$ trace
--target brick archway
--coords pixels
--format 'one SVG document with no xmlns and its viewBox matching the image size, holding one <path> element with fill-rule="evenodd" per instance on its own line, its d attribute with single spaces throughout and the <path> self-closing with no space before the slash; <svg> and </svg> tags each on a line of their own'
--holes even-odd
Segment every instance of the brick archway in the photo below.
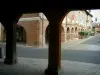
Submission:
<svg viewBox="0 0 100 75">
<path fill-rule="evenodd" d="M 71 28 L 67 27 L 67 33 L 70 33 L 70 29 Z"/>
<path fill-rule="evenodd" d="M 67 33 L 66 31 L 67 35 L 66 33 L 66 39 L 69 40 L 70 40 L 70 29 L 71 28 L 67 27 Z"/>
<path fill-rule="evenodd" d="M 75 38 L 78 38 L 78 27 L 75 27 Z"/>
<path fill-rule="evenodd" d="M 4 27 L 3 32 L 3 36 L 2 41 L 5 42 L 6 40 L 6 29 Z"/>
<path fill-rule="evenodd" d="M 74 33 L 74 28 L 72 26 L 71 30 L 71 33 Z"/>
<path fill-rule="evenodd" d="M 46 28 L 45 33 L 45 43 L 48 44 L 49 42 L 49 31 L 50 33 L 49 28 L 49 24 Z"/>
<path fill-rule="evenodd" d="M 79 32 L 78 31 L 78 28 L 76 26 L 75 28 L 75 33 Z"/>
<path fill-rule="evenodd" d="M 24 43 L 25 45 L 26 41 L 26 32 L 23 26 L 18 24 L 16 24 L 16 42 L 20 43 Z"/>
<path fill-rule="evenodd" d="M 73 26 L 71 29 L 70 39 L 73 40 L 73 39 L 75 35 L 75 28 Z"/>
<path fill-rule="evenodd" d="M 0 40 L 2 42 L 6 42 L 6 27 L 1 23 L 0 24 L 1 30 L 0 30 L 1 32 L 0 37 L 1 35 Z"/>
<path fill-rule="evenodd" d="M 25 43 L 26 43 L 26 32 L 24 28 L 25 27 L 23 27 L 20 25 L 16 24 L 16 42 Z M 6 41 L 6 29 L 3 29 L 3 41 Z"/>
</svg>

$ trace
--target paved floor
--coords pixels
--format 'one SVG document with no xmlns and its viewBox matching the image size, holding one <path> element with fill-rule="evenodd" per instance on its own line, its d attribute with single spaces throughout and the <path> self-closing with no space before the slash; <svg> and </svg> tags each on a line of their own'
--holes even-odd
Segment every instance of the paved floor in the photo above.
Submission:
<svg viewBox="0 0 100 75">
<path fill-rule="evenodd" d="M 72 46 L 71 47 L 63 48 L 62 49 L 61 56 L 62 54 L 62 60 L 67 60 L 76 61 L 89 63 L 100 64 L 100 46 L 98 45 L 84 44 L 76 44 Z M 46 48 L 37 48 L 27 47 L 23 47 L 19 46 L 21 47 L 17 47 L 17 53 L 18 57 L 34 58 L 43 59 L 48 59 L 48 49 Z M 100 36 L 95 36 L 87 40 L 85 40 L 85 42 L 91 40 L 92 42 L 92 38 L 94 41 L 94 39 L 97 40 L 95 41 L 100 40 L 100 38 L 97 39 L 97 37 L 100 37 Z"/>
<path fill-rule="evenodd" d="M 61 75 L 100 75 L 100 48 L 100 44 L 98 44 L 100 39 L 100 35 L 98 35 L 94 37 L 84 41 L 78 42 L 77 43 L 79 44 L 75 44 L 75 42 L 72 46 L 66 47 L 66 46 L 65 44 L 65 48 L 63 48 L 62 53 L 62 69 L 63 71 Z M 14 65 L 7 65 L 3 64 L 3 60 L 0 60 L 0 75 L 44 75 L 44 71 L 47 67 L 48 62 L 47 60 L 48 56 L 48 52 L 47 48 L 36 48 L 28 47 L 18 46 L 17 49 L 18 49 L 19 63 L 18 63 Z M 0 46 L 4 46 L 3 44 L 1 45 Z"/>
<path fill-rule="evenodd" d="M 94 45 L 100 46 L 100 34 L 98 34 L 93 37 L 93 38 L 83 42 L 81 44 Z"/>
<path fill-rule="evenodd" d="M 0 75 L 44 75 L 44 71 L 47 67 L 48 62 L 47 61 L 46 59 L 38 59 L 24 58 L 19 58 L 19 62 L 17 64 L 13 65 L 6 65 L 2 63 L 2 60 L 0 60 Z M 71 61 L 65 60 L 67 61 L 62 61 L 62 71 L 61 75 L 100 75 L 100 65 L 96 64 L 88 63 L 79 62 L 75 61 Z"/>
<path fill-rule="evenodd" d="M 61 48 L 63 49 L 74 46 L 75 45 L 82 43 L 85 41 L 86 41 L 90 39 L 91 39 L 90 41 L 89 41 L 91 44 L 91 40 L 93 40 L 91 38 L 95 37 L 94 36 L 90 36 L 90 37 L 84 39 L 72 40 L 68 42 L 64 43 L 61 44 Z M 36 49 L 41 48 L 39 49 L 44 48 L 48 48 L 48 45 L 46 45 L 43 47 L 37 47 L 31 46 L 20 44 L 17 43 L 17 48 L 35 48 Z M 0 47 L 5 47 L 5 43 L 1 42 L 0 43 Z M 96 36 L 96 37 L 100 37 L 100 36 Z M 87 42 L 84 43 L 87 44 Z"/>
</svg>

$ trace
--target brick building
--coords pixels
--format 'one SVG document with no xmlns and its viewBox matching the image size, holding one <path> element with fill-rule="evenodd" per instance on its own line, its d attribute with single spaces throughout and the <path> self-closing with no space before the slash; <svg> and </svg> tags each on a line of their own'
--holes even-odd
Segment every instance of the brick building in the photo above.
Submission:
<svg viewBox="0 0 100 75">
<path fill-rule="evenodd" d="M 65 18 L 66 21 L 63 23 L 66 23 L 65 27 L 66 26 L 65 30 L 67 34 L 66 33 L 66 38 L 64 39 L 70 40 L 74 39 L 78 39 L 79 37 L 78 32 L 83 31 L 91 31 L 92 27 L 91 23 L 92 21 L 92 15 L 87 11 L 77 10 L 79 11 L 73 11 L 69 12 Z"/>
<path fill-rule="evenodd" d="M 17 28 L 16 27 L 17 33 L 16 31 L 17 37 L 17 41 L 19 42 L 23 42 L 27 44 L 28 45 L 35 46 L 33 45 L 42 46 L 46 44 L 46 40 L 48 40 L 48 38 L 46 36 L 49 29 L 48 26 L 49 22 L 48 21 L 43 13 L 33 13 L 31 14 L 23 14 L 23 15 L 20 19 L 16 26 Z M 90 31 L 92 27 L 91 23 L 92 19 L 91 21 L 92 16 L 89 12 L 85 11 L 84 11 L 78 10 L 80 11 L 71 11 L 67 14 L 62 23 L 61 32 L 61 41 L 64 42 L 68 42 L 68 40 L 72 40 L 77 38 L 77 39 L 79 38 L 78 33 L 80 31 L 86 31 L 87 29 L 87 32 L 90 28 Z M 0 35 L 1 34 L 0 40 L 3 41 L 5 38 L 5 31 L 2 25 L 1 25 L 0 29 L 1 29 Z"/>
</svg>

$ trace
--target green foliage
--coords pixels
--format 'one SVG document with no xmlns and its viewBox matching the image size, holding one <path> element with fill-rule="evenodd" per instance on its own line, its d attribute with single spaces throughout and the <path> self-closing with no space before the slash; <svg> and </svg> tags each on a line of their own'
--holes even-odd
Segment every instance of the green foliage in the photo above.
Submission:
<svg viewBox="0 0 100 75">
<path fill-rule="evenodd" d="M 88 31 L 90 32 L 86 31 L 81 31 L 83 32 L 79 32 L 79 35 L 87 37 L 90 36 L 94 36 L 95 34 L 95 32 L 93 31 Z"/>
<path fill-rule="evenodd" d="M 84 36 L 88 36 L 89 32 L 83 31 L 82 31 L 78 33 L 79 35 Z"/>
</svg>

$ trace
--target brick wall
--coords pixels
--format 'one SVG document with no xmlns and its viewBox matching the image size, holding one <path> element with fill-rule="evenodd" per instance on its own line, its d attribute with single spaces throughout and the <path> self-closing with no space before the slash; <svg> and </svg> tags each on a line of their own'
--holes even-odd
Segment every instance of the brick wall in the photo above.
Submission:
<svg viewBox="0 0 100 75">
<path fill-rule="evenodd" d="M 34 44 L 39 43 L 39 21 L 38 20 L 36 21 L 29 21 L 25 22 L 21 21 L 17 23 L 20 24 L 25 28 L 26 34 L 26 41 L 28 45 L 36 45 Z"/>
</svg>

